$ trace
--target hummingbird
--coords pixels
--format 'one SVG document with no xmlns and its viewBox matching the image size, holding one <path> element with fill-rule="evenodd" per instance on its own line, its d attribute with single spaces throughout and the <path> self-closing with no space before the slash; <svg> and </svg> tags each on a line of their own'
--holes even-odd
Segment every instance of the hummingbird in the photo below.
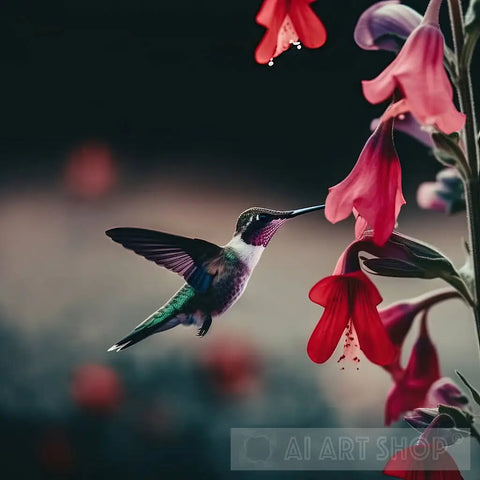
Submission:
<svg viewBox="0 0 480 480">
<path fill-rule="evenodd" d="M 150 315 L 128 335 L 113 345 L 108 351 L 121 351 L 156 333 L 168 330 L 179 325 L 195 325 L 199 327 L 197 335 L 203 337 L 208 331 L 212 323 L 212 318 L 223 314 L 240 298 L 263 252 L 280 226 L 290 219 L 314 211 L 324 209 L 324 204 L 294 210 L 282 211 L 256 207 L 250 208 L 239 215 L 233 237 L 226 245 L 220 246 L 198 238 L 190 238 L 148 229 L 124 227 L 109 229 L 104 233 L 114 241 L 142 256 L 182 276 L 185 281 L 184 285 L 159 309 Z"/>
</svg>

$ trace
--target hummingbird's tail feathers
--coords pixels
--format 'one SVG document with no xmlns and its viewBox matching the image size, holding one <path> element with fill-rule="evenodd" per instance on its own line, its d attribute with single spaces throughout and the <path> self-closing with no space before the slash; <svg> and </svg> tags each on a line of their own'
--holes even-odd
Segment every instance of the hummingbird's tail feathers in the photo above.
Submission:
<svg viewBox="0 0 480 480">
<path fill-rule="evenodd" d="M 181 323 L 177 318 L 161 319 L 161 311 L 158 311 L 150 316 L 128 335 L 108 349 L 108 353 L 114 351 L 119 352 L 128 348 L 153 334 L 171 329 Z"/>
<path fill-rule="evenodd" d="M 142 322 L 127 336 L 111 347 L 108 351 L 121 351 L 139 342 L 150 335 L 167 330 L 177 326 L 181 323 L 187 325 L 191 324 L 195 322 L 195 317 L 190 314 L 185 314 L 182 310 L 185 306 L 196 294 L 195 290 L 186 283 L 167 303 L 158 310 L 150 315 Z"/>
</svg>

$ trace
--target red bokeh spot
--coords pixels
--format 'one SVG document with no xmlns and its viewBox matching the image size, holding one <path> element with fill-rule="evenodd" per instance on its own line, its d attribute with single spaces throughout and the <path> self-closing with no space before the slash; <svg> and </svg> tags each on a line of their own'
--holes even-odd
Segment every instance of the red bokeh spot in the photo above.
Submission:
<svg viewBox="0 0 480 480">
<path fill-rule="evenodd" d="M 69 192 L 85 200 L 93 200 L 101 197 L 109 193 L 115 185 L 117 181 L 118 174 L 113 155 L 109 147 L 104 144 L 93 142 L 86 142 L 72 150 L 68 156 L 67 162 L 64 174 L 64 179 L 65 185 Z"/>
<path fill-rule="evenodd" d="M 70 388 L 72 398 L 76 405 L 85 410 L 97 414 L 109 414 L 115 411 L 119 405 L 123 397 L 124 391 L 123 385 L 117 373 L 111 367 L 95 364 L 78 367 L 73 373 Z"/>
<path fill-rule="evenodd" d="M 71 473 L 74 467 L 74 454 L 72 445 L 67 435 L 62 429 L 53 428 L 45 432 L 44 432 L 40 439 L 37 452 L 38 458 L 43 468 L 47 471 L 54 474 L 63 475 Z"/>
<path fill-rule="evenodd" d="M 211 382 L 213 388 L 221 395 L 233 397 L 240 397 L 250 395 L 257 392 L 261 385 L 261 358 L 258 351 L 253 344 L 244 339 L 234 336 L 215 339 L 217 340 L 210 342 L 202 352 L 201 363 Z"/>
</svg>

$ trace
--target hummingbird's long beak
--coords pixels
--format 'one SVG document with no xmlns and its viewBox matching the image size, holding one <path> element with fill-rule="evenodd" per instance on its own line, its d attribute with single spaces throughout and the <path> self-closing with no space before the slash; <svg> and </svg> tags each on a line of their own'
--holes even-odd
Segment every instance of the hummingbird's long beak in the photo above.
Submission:
<svg viewBox="0 0 480 480">
<path fill-rule="evenodd" d="M 325 208 L 325 205 L 319 205 L 315 206 L 309 207 L 293 210 L 291 211 L 284 217 L 287 218 L 291 218 L 311 212 L 318 210 L 321 210 Z"/>
</svg>

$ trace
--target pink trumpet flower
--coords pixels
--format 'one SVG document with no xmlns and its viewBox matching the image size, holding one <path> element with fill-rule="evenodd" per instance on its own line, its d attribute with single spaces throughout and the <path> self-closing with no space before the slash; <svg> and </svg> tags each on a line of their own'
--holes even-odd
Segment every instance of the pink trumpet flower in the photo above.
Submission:
<svg viewBox="0 0 480 480">
<path fill-rule="evenodd" d="M 300 48 L 300 42 L 308 48 L 319 48 L 324 44 L 327 38 L 325 28 L 310 6 L 316 0 L 265 0 L 256 17 L 256 22 L 265 27 L 267 31 L 257 47 L 255 53 L 255 60 L 261 64 L 273 65 L 273 59 L 288 49 L 292 44 Z"/>
<path fill-rule="evenodd" d="M 329 189 L 329 193 L 326 200 L 325 215 L 330 222 L 335 223 L 344 219 L 353 212 L 357 219 L 356 230 L 356 238 L 360 238 L 369 224 L 373 230 L 373 242 L 378 245 L 383 245 L 391 235 L 401 208 L 405 202 L 401 187 L 401 166 L 393 142 L 392 132 L 393 128 L 393 118 L 388 118 L 379 124 L 364 146 L 356 164 L 350 173 L 343 181 Z"/>
<path fill-rule="evenodd" d="M 404 99 L 406 107 L 421 124 L 433 126 L 447 134 L 460 130 L 465 125 L 465 115 L 457 111 L 453 101 L 453 90 L 443 65 L 444 53 L 444 39 L 438 23 L 441 0 L 431 0 L 421 24 L 412 31 L 400 52 L 392 63 L 378 76 L 372 80 L 362 82 L 364 96 L 369 102 L 374 104 L 379 103 L 392 96 L 395 90 L 399 89 Z"/>
</svg>

